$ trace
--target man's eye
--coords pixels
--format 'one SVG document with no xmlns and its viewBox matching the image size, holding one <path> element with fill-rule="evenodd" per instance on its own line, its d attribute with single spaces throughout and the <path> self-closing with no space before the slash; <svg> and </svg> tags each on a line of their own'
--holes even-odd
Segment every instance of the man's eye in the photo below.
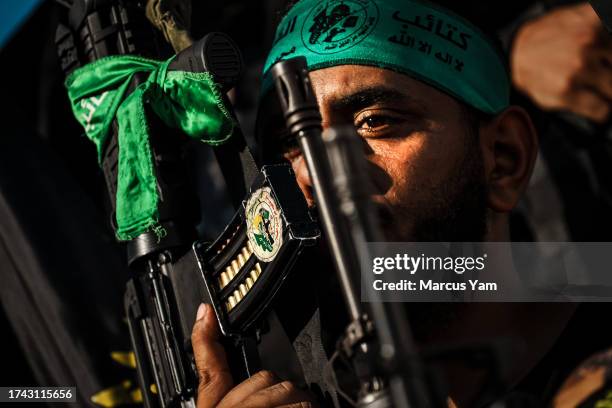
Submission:
<svg viewBox="0 0 612 408">
<path fill-rule="evenodd" d="M 370 117 L 365 120 L 365 124 L 369 129 L 376 128 L 386 125 L 387 123 L 383 117 Z"/>
<path fill-rule="evenodd" d="M 356 125 L 358 132 L 367 133 L 371 133 L 384 132 L 388 130 L 392 126 L 398 123 L 400 119 L 389 116 L 383 115 L 372 115 L 357 121 Z"/>
</svg>

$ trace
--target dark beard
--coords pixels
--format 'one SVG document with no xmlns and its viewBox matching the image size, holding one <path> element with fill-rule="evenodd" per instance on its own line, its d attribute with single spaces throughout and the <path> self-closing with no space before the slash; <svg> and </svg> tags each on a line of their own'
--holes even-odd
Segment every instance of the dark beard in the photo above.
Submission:
<svg viewBox="0 0 612 408">
<path fill-rule="evenodd" d="M 487 232 L 487 188 L 484 173 L 484 162 L 479 146 L 477 133 L 470 132 L 467 136 L 468 145 L 463 159 L 453 173 L 453 177 L 447 181 L 441 191 L 435 191 L 427 203 L 416 208 L 407 207 L 394 210 L 379 206 L 381 224 L 390 241 L 405 242 L 482 242 Z M 414 225 L 409 233 L 396 231 L 402 220 L 412 220 Z"/>
<path fill-rule="evenodd" d="M 414 232 L 416 242 L 482 242 L 487 232 L 487 190 L 486 185 L 482 179 L 482 159 L 479 157 L 471 163 L 466 163 L 470 168 L 466 168 L 469 172 L 463 173 L 455 196 L 442 202 L 437 211 L 429 216 L 416 221 Z"/>
<path fill-rule="evenodd" d="M 470 141 L 464 158 L 455 173 L 456 177 L 449 181 L 447 189 L 439 194 L 426 212 L 416 219 L 412 237 L 415 241 L 424 242 L 480 242 L 484 240 L 487 230 L 487 189 L 484 174 L 484 163 L 478 143 L 477 133 L 466 136 Z M 423 344 L 443 336 L 452 323 L 460 317 L 466 305 L 462 303 L 410 303 L 405 305 L 408 318 L 412 328 L 415 340 Z"/>
</svg>

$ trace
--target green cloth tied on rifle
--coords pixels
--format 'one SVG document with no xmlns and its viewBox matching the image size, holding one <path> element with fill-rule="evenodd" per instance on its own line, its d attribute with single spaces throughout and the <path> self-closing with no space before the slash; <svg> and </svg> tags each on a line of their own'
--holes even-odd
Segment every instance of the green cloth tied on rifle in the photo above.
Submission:
<svg viewBox="0 0 612 408">
<path fill-rule="evenodd" d="M 111 135 L 113 119 L 117 121 L 119 150 L 116 206 L 117 238 L 123 241 L 132 239 L 143 233 L 154 230 L 160 237 L 165 233 L 159 224 L 159 198 L 149 137 L 149 130 L 145 108 L 146 104 L 168 127 L 181 129 L 187 136 L 215 146 L 226 141 L 233 133 L 235 121 L 224 104 L 220 87 L 214 81 L 212 75 L 206 72 L 197 73 L 167 70 L 171 60 L 163 62 L 132 56 L 110 56 L 89 64 L 73 72 L 65 81 L 74 115 L 84 128 L 87 136 L 96 146 L 100 163 L 106 142 Z M 148 79 L 132 92 L 127 92 L 134 74 L 149 73 Z"/>
</svg>

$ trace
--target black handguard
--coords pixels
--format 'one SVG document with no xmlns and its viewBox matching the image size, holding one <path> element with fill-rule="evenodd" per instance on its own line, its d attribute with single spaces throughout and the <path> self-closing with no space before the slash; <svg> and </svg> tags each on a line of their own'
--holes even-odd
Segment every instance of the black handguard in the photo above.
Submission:
<svg viewBox="0 0 612 408">
<path fill-rule="evenodd" d="M 256 344 L 259 328 L 272 300 L 304 246 L 314 243 L 319 236 L 317 226 L 309 215 L 306 203 L 297 186 L 293 172 L 289 165 L 267 166 L 259 170 L 241 134 L 237 131 L 227 143 L 213 149 L 238 210 L 227 228 L 212 245 L 194 240 L 197 219 L 197 200 L 189 182 L 189 169 L 185 164 L 186 145 L 185 136 L 165 127 L 154 115 L 148 115 L 154 164 L 160 195 L 160 222 L 169 234 L 160 239 L 152 233 L 146 233 L 127 243 L 127 256 L 132 275 L 127 284 L 124 298 L 126 314 L 144 405 L 148 407 L 195 407 L 198 380 L 190 339 L 198 305 L 203 302 L 213 304 L 226 342 L 226 350 L 235 381 L 240 381 L 259 369 Z M 157 44 L 155 32 L 145 19 L 143 10 L 134 2 L 125 0 L 76 0 L 59 26 L 56 41 L 63 67 L 67 74 L 78 67 L 108 55 L 121 54 L 136 54 L 158 59 L 170 58 Z M 221 33 L 211 33 L 175 57 L 169 69 L 199 72 L 209 71 L 225 92 L 234 86 L 242 68 L 242 59 L 233 41 Z M 103 166 L 114 220 L 118 158 L 117 127 L 104 150 Z M 137 74 L 132 85 L 132 90 L 145 78 Z"/>
</svg>

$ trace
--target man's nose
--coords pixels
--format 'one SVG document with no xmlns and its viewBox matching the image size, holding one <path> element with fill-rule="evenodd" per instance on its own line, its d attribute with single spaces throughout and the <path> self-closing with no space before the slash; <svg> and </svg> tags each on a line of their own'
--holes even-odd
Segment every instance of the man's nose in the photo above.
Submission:
<svg viewBox="0 0 612 408">
<path fill-rule="evenodd" d="M 314 192 L 312 183 L 304 157 L 301 155 L 291 162 L 292 167 L 295 174 L 298 185 L 304 196 L 306 200 L 309 207 L 314 206 Z"/>
<path fill-rule="evenodd" d="M 306 200 L 309 207 L 313 207 L 315 203 L 314 188 L 312 182 L 304 156 L 301 154 L 291 160 L 289 158 L 299 186 Z M 381 174 L 383 180 L 388 180 L 389 178 L 387 174 L 377 165 L 369 161 L 365 170 L 368 175 L 372 177 L 371 184 L 372 189 L 376 185 L 381 184 L 376 182 L 376 178 L 381 178 Z M 369 159 L 373 156 L 373 152 L 371 148 L 365 140 L 359 138 L 365 157 Z M 322 122 L 322 128 L 325 129 L 330 125 L 324 120 Z M 389 188 L 390 179 L 387 183 L 381 183 L 388 186 L 383 191 Z"/>
</svg>

